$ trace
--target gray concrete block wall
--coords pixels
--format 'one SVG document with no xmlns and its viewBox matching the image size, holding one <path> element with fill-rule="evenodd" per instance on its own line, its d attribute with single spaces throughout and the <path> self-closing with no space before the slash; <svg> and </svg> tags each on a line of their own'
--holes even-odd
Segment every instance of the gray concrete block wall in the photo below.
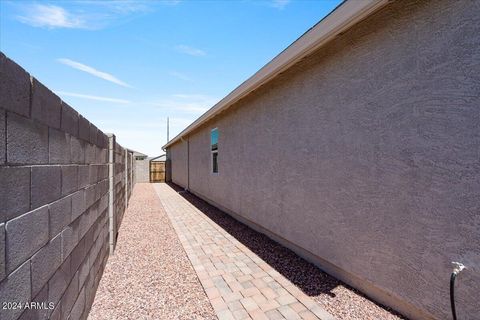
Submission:
<svg viewBox="0 0 480 320">
<path fill-rule="evenodd" d="M 135 185 L 137 182 L 137 174 L 135 166 L 135 158 L 132 152 L 131 159 L 132 163 L 131 172 L 131 179 L 132 183 L 131 186 L 131 192 L 133 192 L 133 189 Z"/>
<path fill-rule="evenodd" d="M 117 143 L 116 143 L 113 151 L 115 160 L 114 161 L 114 204 L 115 230 L 118 230 L 121 224 L 126 207 L 125 192 L 126 185 L 125 166 L 126 161 L 125 150 Z"/>
<path fill-rule="evenodd" d="M 129 176 L 128 177 L 128 193 L 127 191 L 128 198 L 130 198 L 132 190 L 133 190 L 133 183 L 130 182 L 135 180 L 133 180 L 133 177 L 134 172 L 133 170 L 133 154 L 129 152 L 128 154 L 127 152 L 128 157 L 127 158 L 127 171 Z"/>
<path fill-rule="evenodd" d="M 109 219 L 108 138 L 105 134 L 14 62 L 1 53 L 0 58 L 0 303 L 46 302 L 46 309 L 0 308 L 0 319 L 86 319 L 92 303 L 109 254 Z M 114 221 L 118 231 L 125 209 L 125 179 L 121 176 L 125 169 L 118 165 L 118 174 L 114 180 L 118 195 L 115 211 L 119 218 Z M 118 155 L 126 153 L 124 148 L 116 144 Z M 120 155 L 119 160 L 124 163 Z"/>
<path fill-rule="evenodd" d="M 110 240 L 111 247 L 114 248 L 118 232 L 122 222 L 124 214 L 128 206 L 128 201 L 131 195 L 131 193 L 135 184 L 135 174 L 132 170 L 133 166 L 128 166 L 127 159 L 133 159 L 133 152 L 126 149 L 116 142 L 115 134 L 110 136 L 112 148 L 109 152 L 112 158 L 112 172 L 104 171 L 102 167 L 98 174 L 112 174 L 113 185 L 105 184 L 105 188 L 111 188 L 112 196 L 112 207 L 113 207 L 111 232 L 113 236 Z"/>
</svg>

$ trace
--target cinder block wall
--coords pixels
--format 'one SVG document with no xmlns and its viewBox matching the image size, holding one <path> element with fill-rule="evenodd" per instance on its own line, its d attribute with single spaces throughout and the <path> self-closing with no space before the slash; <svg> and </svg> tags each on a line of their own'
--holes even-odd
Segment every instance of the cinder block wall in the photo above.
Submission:
<svg viewBox="0 0 480 320">
<path fill-rule="evenodd" d="M 128 177 L 128 183 L 127 185 L 128 195 L 127 199 L 129 199 L 131 195 L 133 188 L 133 186 L 135 182 L 134 178 L 133 161 L 133 154 L 130 152 L 128 152 L 127 155 L 127 166 L 128 164 L 127 171 L 129 176 Z M 130 182 L 133 181 L 133 183 Z"/>
<path fill-rule="evenodd" d="M 123 214 L 125 210 L 126 206 L 126 199 L 125 190 L 126 186 L 125 165 L 126 161 L 125 150 L 117 143 L 115 143 L 114 151 L 115 155 L 114 168 L 114 207 L 115 225 L 115 229 L 118 230 L 120 226 L 123 219 Z"/>
<path fill-rule="evenodd" d="M 86 319 L 93 301 L 96 290 L 109 254 L 109 220 L 108 137 L 100 130 L 10 59 L 0 53 L 0 303 L 0 319 Z M 115 210 L 118 231 L 126 205 L 125 198 L 125 149 L 116 143 Z M 45 303 L 43 309 L 24 309 L 27 302 Z"/>
</svg>

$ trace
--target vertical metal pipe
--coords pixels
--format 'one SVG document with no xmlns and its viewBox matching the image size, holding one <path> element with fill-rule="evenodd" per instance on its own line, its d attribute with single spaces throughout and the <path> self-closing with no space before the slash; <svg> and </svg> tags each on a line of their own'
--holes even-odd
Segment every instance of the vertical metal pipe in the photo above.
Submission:
<svg viewBox="0 0 480 320">
<path fill-rule="evenodd" d="M 114 207 L 114 156 L 115 136 L 111 134 L 108 135 L 109 141 L 109 150 L 108 148 L 109 156 L 108 160 L 109 188 L 109 201 L 108 205 L 109 221 L 109 238 L 110 254 L 114 254 L 115 244 L 115 230 Z"/>
</svg>

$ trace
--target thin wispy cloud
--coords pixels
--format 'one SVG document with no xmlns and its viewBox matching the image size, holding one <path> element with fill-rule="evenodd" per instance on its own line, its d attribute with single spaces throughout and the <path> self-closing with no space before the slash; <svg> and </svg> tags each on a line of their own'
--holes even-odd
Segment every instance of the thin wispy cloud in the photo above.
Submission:
<svg viewBox="0 0 480 320">
<path fill-rule="evenodd" d="M 167 5 L 177 5 L 181 3 L 183 1 L 179 0 L 165 0 L 161 1 L 161 2 Z"/>
<path fill-rule="evenodd" d="M 283 10 L 290 2 L 290 0 L 274 0 L 271 2 L 271 6 L 278 9 Z"/>
<path fill-rule="evenodd" d="M 176 71 L 172 71 L 168 73 L 170 74 L 170 75 L 184 81 L 191 82 L 194 80 L 190 77 L 182 73 Z"/>
<path fill-rule="evenodd" d="M 88 27 L 87 21 L 80 16 L 72 14 L 62 7 L 54 5 L 35 4 L 25 8 L 22 15 L 17 16 L 17 20 L 21 22 L 35 27 L 54 28 L 74 28 L 87 29 Z"/>
<path fill-rule="evenodd" d="M 114 24 L 119 24 L 130 21 L 130 19 L 148 13 L 153 12 L 159 4 L 170 5 L 175 4 L 170 1 L 158 1 L 124 0 L 98 1 L 88 0 L 77 0 L 79 1 L 57 2 L 55 4 L 27 3 L 18 2 L 13 4 L 18 13 L 15 18 L 19 21 L 30 26 L 51 29 L 60 28 L 77 29 L 98 30 Z"/>
<path fill-rule="evenodd" d="M 130 101 L 122 99 L 106 97 L 91 95 L 76 93 L 61 91 L 56 91 L 57 94 L 61 96 L 72 97 L 80 98 L 85 99 L 99 101 L 105 102 L 109 102 L 123 104 L 127 104 L 131 103 Z"/>
<path fill-rule="evenodd" d="M 179 45 L 175 46 L 175 48 L 178 52 L 193 56 L 206 56 L 207 54 L 205 51 L 200 49 L 185 45 Z"/>
<path fill-rule="evenodd" d="M 159 100 L 150 104 L 153 106 L 159 108 L 165 109 L 166 112 L 180 112 L 188 114 L 201 114 L 209 109 L 218 102 L 217 98 L 206 95 L 196 94 L 174 94 L 167 98 Z"/>
<path fill-rule="evenodd" d="M 63 64 L 71 67 L 78 70 L 85 72 L 94 76 L 124 87 L 133 88 L 130 85 L 120 80 L 111 74 L 110 74 L 106 72 L 100 71 L 90 66 L 83 64 L 82 63 L 65 58 L 59 58 L 61 59 L 57 59 L 57 61 Z"/>
<path fill-rule="evenodd" d="M 148 12 L 152 10 L 151 1 L 131 0 L 112 0 L 106 1 L 88 0 L 73 1 L 80 6 L 89 6 L 96 9 L 104 9 L 109 11 L 113 14 L 115 13 L 120 14 L 143 13 Z"/>
</svg>

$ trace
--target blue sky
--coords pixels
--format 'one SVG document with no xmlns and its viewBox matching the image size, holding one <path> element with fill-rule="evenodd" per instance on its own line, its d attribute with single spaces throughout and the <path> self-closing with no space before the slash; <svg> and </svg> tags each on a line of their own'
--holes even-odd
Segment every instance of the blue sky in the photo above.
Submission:
<svg viewBox="0 0 480 320">
<path fill-rule="evenodd" d="M 337 6 L 341 0 L 305 1 L 272 0 L 268 1 L 94 1 L 1 1 L 0 3 L 0 49 L 82 114 L 105 132 L 114 132 L 122 145 L 151 155 L 162 154 L 161 147 L 166 141 L 166 118 L 170 116 L 170 138 L 174 136 L 253 74 Z"/>
</svg>

